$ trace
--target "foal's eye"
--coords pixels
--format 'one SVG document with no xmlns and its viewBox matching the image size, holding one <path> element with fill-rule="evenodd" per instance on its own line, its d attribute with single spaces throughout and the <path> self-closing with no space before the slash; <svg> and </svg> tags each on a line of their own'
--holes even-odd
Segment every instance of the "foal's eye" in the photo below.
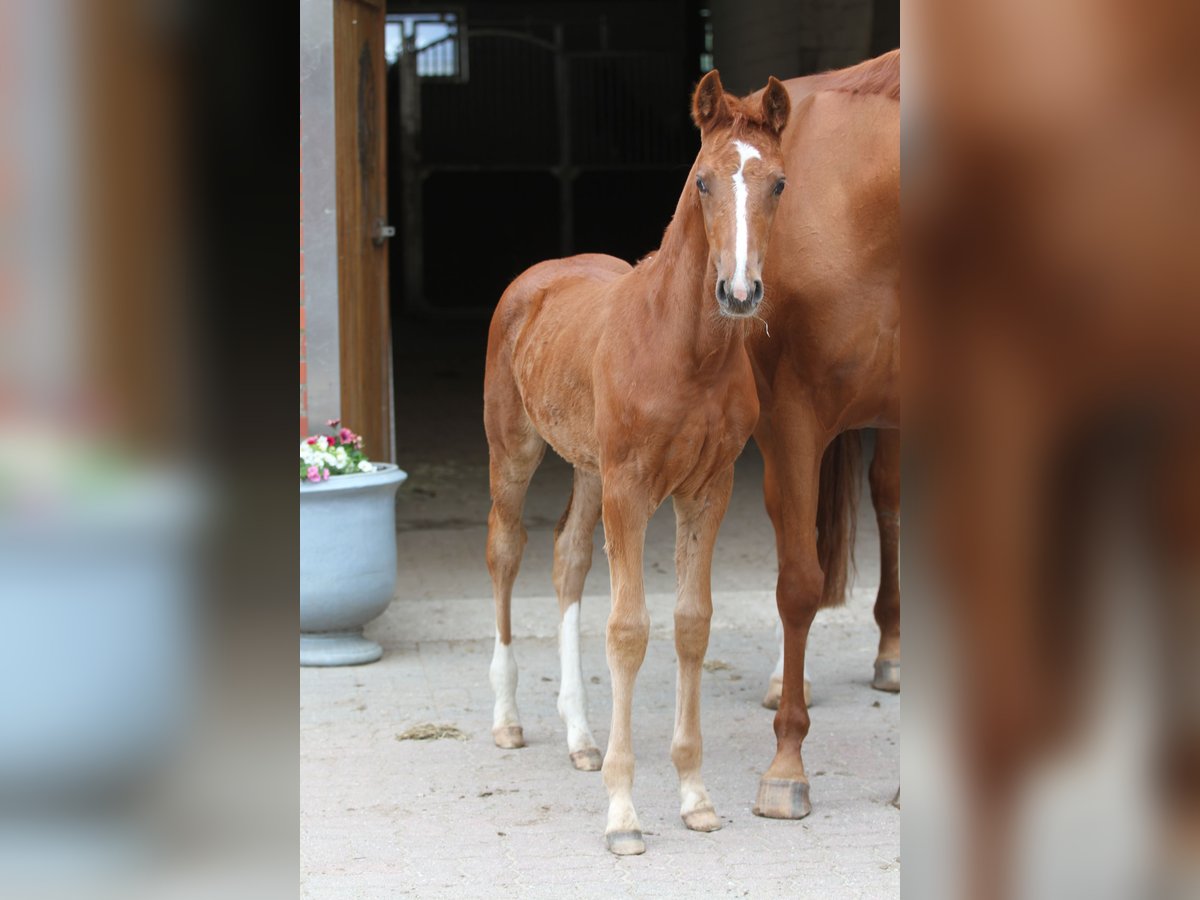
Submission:
<svg viewBox="0 0 1200 900">
<path fill-rule="evenodd" d="M 776 184 L 773 190 L 773 194 L 777 196 L 781 195 L 786 185 L 786 181 L 784 179 L 780 179 Z"/>
<path fill-rule="evenodd" d="M 707 186 L 703 179 L 697 176 L 696 183 L 698 189 L 701 194 L 707 194 L 708 190 Z"/>
</svg>

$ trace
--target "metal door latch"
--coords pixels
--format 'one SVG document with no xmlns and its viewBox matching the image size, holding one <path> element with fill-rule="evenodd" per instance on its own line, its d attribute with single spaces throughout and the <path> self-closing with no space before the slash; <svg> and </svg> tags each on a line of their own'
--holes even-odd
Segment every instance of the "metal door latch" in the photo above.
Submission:
<svg viewBox="0 0 1200 900">
<path fill-rule="evenodd" d="M 394 237 L 396 233 L 395 227 L 387 224 L 385 219 L 380 218 L 375 221 L 371 236 L 373 243 L 377 246 L 382 246 L 386 240 Z"/>
</svg>

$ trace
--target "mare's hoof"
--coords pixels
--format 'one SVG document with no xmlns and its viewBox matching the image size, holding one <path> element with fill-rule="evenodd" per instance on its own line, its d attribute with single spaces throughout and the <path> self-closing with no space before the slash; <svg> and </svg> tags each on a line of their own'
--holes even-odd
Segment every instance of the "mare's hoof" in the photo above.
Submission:
<svg viewBox="0 0 1200 900">
<path fill-rule="evenodd" d="M 518 725 L 515 726 L 511 725 L 493 729 L 493 737 L 496 746 L 503 749 L 512 749 L 523 748 L 525 744 L 522 727 Z"/>
<path fill-rule="evenodd" d="M 806 781 L 768 778 L 763 777 L 760 782 L 757 799 L 752 812 L 758 816 L 781 819 L 800 819 L 810 814 L 809 785 Z"/>
<path fill-rule="evenodd" d="M 702 807 L 686 813 L 682 816 L 685 826 L 690 830 L 702 832 L 711 832 L 721 829 L 721 823 L 712 807 Z"/>
<path fill-rule="evenodd" d="M 593 747 L 571 752 L 570 757 L 572 763 L 577 770 L 584 771 L 597 771 L 601 769 L 602 763 L 602 757 L 599 749 Z"/>
<path fill-rule="evenodd" d="M 782 693 L 782 682 L 772 680 L 769 685 L 768 690 L 762 701 L 762 706 L 768 709 L 778 710 Z M 806 709 L 812 705 L 811 696 L 811 682 L 805 678 L 804 685 L 804 698 Z"/>
<path fill-rule="evenodd" d="M 891 803 L 895 808 L 900 809 L 900 790 L 898 786 L 897 792 Z"/>
<path fill-rule="evenodd" d="M 607 848 L 615 855 L 639 855 L 645 853 L 645 846 L 641 830 L 630 830 L 628 831 L 618 831 L 605 834 Z"/>
<path fill-rule="evenodd" d="M 874 689 L 887 692 L 896 693 L 900 692 L 900 662 L 896 660 L 877 660 L 874 665 L 874 678 L 871 685 Z"/>
</svg>

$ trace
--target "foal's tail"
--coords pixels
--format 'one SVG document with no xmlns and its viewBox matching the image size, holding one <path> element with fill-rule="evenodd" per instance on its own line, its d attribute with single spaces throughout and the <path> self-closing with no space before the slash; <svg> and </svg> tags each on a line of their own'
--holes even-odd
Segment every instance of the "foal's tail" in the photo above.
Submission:
<svg viewBox="0 0 1200 900">
<path fill-rule="evenodd" d="M 862 455 L 861 439 L 858 431 L 846 431 L 835 437 L 824 452 L 820 472 L 817 512 L 817 539 L 819 560 L 825 576 L 821 607 L 834 606 L 844 602 L 849 567 L 853 565 L 858 501 L 861 477 Z"/>
</svg>

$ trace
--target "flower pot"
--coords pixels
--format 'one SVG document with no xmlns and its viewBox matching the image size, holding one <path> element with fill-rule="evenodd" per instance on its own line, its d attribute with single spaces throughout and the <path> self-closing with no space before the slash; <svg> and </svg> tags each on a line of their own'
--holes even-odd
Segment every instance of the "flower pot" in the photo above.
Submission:
<svg viewBox="0 0 1200 900">
<path fill-rule="evenodd" d="M 198 538 L 209 513 L 200 485 L 177 473 L 142 472 L 106 485 L 85 497 L 63 496 L 36 507 L 36 515 L 19 515 L 0 506 L 0 629 L 5 637 L 0 669 L 0 798 L 40 802 L 60 810 L 102 795 L 111 798 L 139 784 L 172 758 L 193 711 L 197 632 L 195 617 Z"/>
<path fill-rule="evenodd" d="M 300 663 L 305 666 L 330 666 L 364 664 L 379 660 L 383 648 L 362 636 L 363 626 L 382 613 L 394 597 L 396 578 L 395 493 L 408 474 L 392 464 L 378 464 L 375 472 L 330 477 L 321 483 L 300 482 Z"/>
</svg>

